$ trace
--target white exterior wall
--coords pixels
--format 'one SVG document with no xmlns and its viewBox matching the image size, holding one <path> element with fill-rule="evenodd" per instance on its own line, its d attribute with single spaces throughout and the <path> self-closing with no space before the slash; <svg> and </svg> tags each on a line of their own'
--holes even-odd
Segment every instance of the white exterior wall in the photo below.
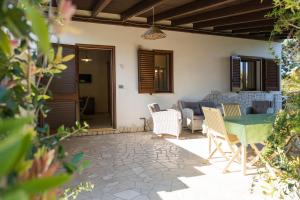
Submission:
<svg viewBox="0 0 300 200">
<path fill-rule="evenodd" d="M 85 44 L 110 45 L 116 47 L 116 83 L 117 123 L 118 127 L 143 126 L 143 122 L 138 118 L 143 117 L 150 118 L 146 105 L 155 102 L 159 104 L 162 108 L 168 108 L 177 103 L 178 99 L 193 100 L 198 100 L 203 98 L 213 90 L 224 92 L 230 91 L 230 74 L 229 69 L 230 61 L 229 57 L 234 54 L 265 57 L 271 58 L 268 49 L 268 42 L 254 40 L 188 33 L 169 31 L 165 31 L 168 37 L 162 40 L 148 41 L 143 39 L 139 36 L 147 29 L 142 28 L 128 27 L 79 22 L 72 22 L 73 28 L 77 29 L 80 33 L 70 33 L 66 34 L 61 37 L 61 43 L 68 44 L 73 44 L 80 43 Z M 174 50 L 174 94 L 138 94 L 138 81 L 137 52 L 138 48 L 147 49 Z M 280 45 L 276 44 L 277 53 L 280 49 Z M 117 88 L 120 84 L 124 85 L 124 89 Z"/>
</svg>

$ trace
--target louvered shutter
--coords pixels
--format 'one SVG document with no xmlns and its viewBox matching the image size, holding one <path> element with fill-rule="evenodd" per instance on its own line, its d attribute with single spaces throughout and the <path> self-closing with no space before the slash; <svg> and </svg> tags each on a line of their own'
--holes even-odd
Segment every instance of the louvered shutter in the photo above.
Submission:
<svg viewBox="0 0 300 200">
<path fill-rule="evenodd" d="M 240 72 L 241 74 L 240 66 L 241 58 L 237 56 L 231 56 L 230 59 L 230 69 L 231 91 L 239 91 L 241 87 L 241 77 Z"/>
<path fill-rule="evenodd" d="M 143 50 L 138 50 L 138 86 L 139 88 L 138 89 L 139 93 L 148 93 L 152 94 L 154 91 L 154 53 L 153 51 Z"/>
<path fill-rule="evenodd" d="M 268 91 L 279 91 L 280 89 L 280 66 L 272 59 L 264 59 L 263 64 L 263 90 Z"/>
<path fill-rule="evenodd" d="M 76 58 L 75 58 L 65 64 L 69 67 L 51 81 L 49 89 L 54 97 L 47 104 L 51 110 L 48 114 L 45 121 L 50 127 L 53 130 L 57 129 L 59 126 L 64 125 L 67 127 L 74 126 L 79 114 L 78 81 L 78 71 L 76 65 Z M 63 49 L 63 56 L 71 54 L 75 54 L 75 46 L 71 45 L 62 45 Z"/>
</svg>

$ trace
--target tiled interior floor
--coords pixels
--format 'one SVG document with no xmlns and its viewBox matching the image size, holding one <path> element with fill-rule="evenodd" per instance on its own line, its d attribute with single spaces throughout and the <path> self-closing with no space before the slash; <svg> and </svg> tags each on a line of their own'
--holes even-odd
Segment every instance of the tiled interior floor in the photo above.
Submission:
<svg viewBox="0 0 300 200">
<path fill-rule="evenodd" d="M 265 199 L 259 192 L 251 194 L 250 189 L 252 179 L 252 175 L 243 176 L 240 171 L 238 165 L 232 167 L 232 172 L 223 175 L 222 170 L 226 163 L 222 158 L 216 158 L 208 162 L 205 158 L 207 155 L 207 139 L 199 134 L 186 134 L 178 140 L 171 136 L 160 138 L 150 133 L 122 133 L 122 134 L 76 137 L 70 139 L 65 143 L 66 151 L 70 154 L 82 151 L 85 153 L 85 158 L 91 161 L 91 165 L 80 175 L 74 180 L 72 184 L 77 184 L 81 181 L 90 181 L 95 184 L 93 191 L 80 194 L 79 199 L 116 200 L 215 200 L 235 200 L 239 199 L 244 200 L 254 200 Z"/>
<path fill-rule="evenodd" d="M 92 129 L 99 128 L 107 128 L 112 127 L 111 118 L 110 114 L 108 113 L 96 113 L 93 115 L 86 115 L 82 116 L 82 121 L 85 121 L 89 124 L 90 128 L 94 128 Z"/>
</svg>

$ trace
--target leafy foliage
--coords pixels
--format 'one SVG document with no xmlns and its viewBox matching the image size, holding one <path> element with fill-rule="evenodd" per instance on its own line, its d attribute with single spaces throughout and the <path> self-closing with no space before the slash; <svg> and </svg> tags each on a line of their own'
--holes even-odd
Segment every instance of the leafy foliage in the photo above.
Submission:
<svg viewBox="0 0 300 200">
<path fill-rule="evenodd" d="M 300 6 L 300 2 L 297 0 L 273 0 L 274 7 L 272 11 L 268 16 L 276 19 L 276 22 L 274 28 L 273 35 L 281 34 L 285 31 L 290 31 L 292 30 L 294 36 L 299 38 L 300 34 L 300 12 L 299 14 Z"/>
<path fill-rule="evenodd" d="M 272 36 L 273 38 L 285 31 L 289 32 L 288 38 L 285 39 L 282 43 L 282 52 L 281 56 L 278 60 L 282 67 L 282 75 L 283 79 L 282 84 L 282 92 L 287 98 L 285 106 L 277 115 L 272 134 L 270 136 L 267 141 L 263 154 L 264 160 L 269 172 L 261 174 L 260 177 L 264 184 L 264 193 L 270 195 L 277 199 L 300 199 L 300 115 L 300 33 L 300 0 L 273 0 L 275 7 L 269 15 L 277 19 Z"/>
<path fill-rule="evenodd" d="M 95 186 L 88 182 L 84 183 L 79 184 L 77 187 L 76 187 L 72 189 L 71 188 L 67 188 L 64 192 L 64 193 L 60 199 L 61 200 L 76 199 L 80 192 L 81 193 L 83 191 L 92 191 L 93 187 Z"/>
<path fill-rule="evenodd" d="M 63 147 L 60 142 L 76 133 L 86 131 L 88 125 L 76 123 L 75 127 L 60 127 L 55 134 L 50 134 L 50 129 L 48 125 L 39 123 L 39 117 L 46 117 L 49 110 L 46 104 L 47 100 L 51 99 L 51 93 L 48 89 L 54 76 L 64 71 L 67 67 L 65 63 L 73 59 L 74 55 L 62 56 L 62 47 L 58 47 L 56 51 L 51 45 L 49 38 L 52 29 L 57 19 L 63 24 L 64 20 L 61 16 L 61 11 L 56 15 L 51 14 L 50 20 L 44 17 L 42 4 L 48 4 L 46 0 L 0 0 L 0 199 L 54 199 L 59 197 L 59 187 L 70 181 L 74 173 L 80 172 L 87 166 L 88 162 L 83 160 L 83 152 L 76 154 L 70 162 L 66 161 Z M 92 187 L 90 183 L 67 191 L 77 195 L 61 195 L 65 199 L 77 196 L 78 191 L 90 190 Z M 70 1 L 64 9 L 71 6 Z M 74 12 L 73 6 L 71 12 L 65 12 L 70 14 Z M 61 4 L 69 0 L 61 0 Z"/>
</svg>

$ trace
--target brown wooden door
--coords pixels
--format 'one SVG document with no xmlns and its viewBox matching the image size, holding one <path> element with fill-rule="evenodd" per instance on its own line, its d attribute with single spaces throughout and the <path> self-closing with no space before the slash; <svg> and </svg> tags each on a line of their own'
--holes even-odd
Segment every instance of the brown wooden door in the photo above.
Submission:
<svg viewBox="0 0 300 200">
<path fill-rule="evenodd" d="M 264 59 L 263 64 L 263 90 L 266 91 L 279 91 L 280 89 L 280 68 L 278 64 L 272 59 Z"/>
<path fill-rule="evenodd" d="M 63 125 L 66 127 L 70 127 L 75 125 L 75 121 L 79 119 L 79 106 L 78 83 L 78 71 L 76 63 L 76 58 L 75 58 L 65 64 L 69 67 L 58 76 L 54 78 L 49 88 L 53 96 L 53 99 L 47 103 L 47 104 L 51 110 L 45 120 L 45 122 L 49 125 L 51 130 L 56 130 L 59 126 Z M 76 47 L 73 45 L 62 45 L 63 49 L 63 56 L 67 55 L 72 54 L 76 55 Z"/>
</svg>

